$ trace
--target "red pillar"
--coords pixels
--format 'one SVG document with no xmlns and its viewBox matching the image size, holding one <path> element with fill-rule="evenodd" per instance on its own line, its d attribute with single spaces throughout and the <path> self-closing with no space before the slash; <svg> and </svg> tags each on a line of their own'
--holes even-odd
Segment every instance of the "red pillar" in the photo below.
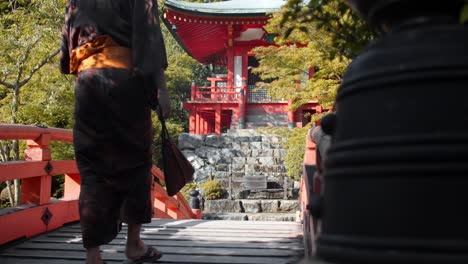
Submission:
<svg viewBox="0 0 468 264">
<path fill-rule="evenodd" d="M 222 109 L 221 108 L 221 104 L 217 104 L 215 108 L 215 134 L 220 135 L 221 133 L 222 117 L 221 113 Z"/>
<path fill-rule="evenodd" d="M 200 135 L 201 134 L 207 134 L 208 128 L 208 126 L 206 118 L 206 114 L 202 114 L 204 115 L 201 115 L 201 122 L 202 126 Z"/>
<path fill-rule="evenodd" d="M 197 134 L 201 134 L 201 120 L 200 116 L 199 109 L 196 109 L 195 122 L 195 133 Z"/>
<path fill-rule="evenodd" d="M 316 72 L 315 71 L 315 67 L 311 67 L 310 69 L 309 67 L 309 79 L 313 78 Z"/>
<path fill-rule="evenodd" d="M 230 90 L 234 85 L 234 57 L 233 36 L 233 25 L 229 24 L 228 27 L 228 35 L 227 62 L 228 73 L 227 80 L 227 89 Z"/>
<path fill-rule="evenodd" d="M 196 132 L 196 113 L 194 109 L 192 107 L 189 111 L 189 133 L 195 134 Z"/>
</svg>

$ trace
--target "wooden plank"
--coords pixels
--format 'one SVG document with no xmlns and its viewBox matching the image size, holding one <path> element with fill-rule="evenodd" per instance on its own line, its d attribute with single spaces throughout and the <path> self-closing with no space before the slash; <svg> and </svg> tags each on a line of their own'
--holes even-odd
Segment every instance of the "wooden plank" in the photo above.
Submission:
<svg viewBox="0 0 468 264">
<path fill-rule="evenodd" d="M 252 222 L 222 221 L 154 219 L 149 225 L 145 225 L 142 236 L 146 244 L 155 246 L 165 254 L 158 263 L 210 263 L 277 264 L 296 263 L 304 255 L 299 223 Z M 81 232 L 78 224 L 70 224 L 64 228 L 40 235 L 28 241 L 20 243 L 0 252 L 0 264 L 40 264 L 44 263 L 53 264 L 76 264 L 85 262 L 85 251 L 82 245 Z M 126 230 L 123 230 L 117 237 L 107 245 L 102 246 L 103 258 L 108 264 L 121 263 L 125 258 L 123 251 L 126 243 Z"/>
<path fill-rule="evenodd" d="M 37 264 L 41 263 L 39 260 L 30 258 L 23 258 L 15 256 L 13 257 L 4 257 L 0 258 L 2 264 Z M 83 264 L 85 260 L 72 260 L 52 259 L 47 259 L 47 262 L 42 262 L 42 263 L 53 264 Z M 121 261 L 119 262 L 108 262 L 108 264 L 115 263 L 121 263 Z"/>
<path fill-rule="evenodd" d="M 217 236 L 242 237 L 251 237 L 274 238 L 297 238 L 302 234 L 298 233 L 293 233 L 285 232 L 287 233 L 264 232 L 251 232 L 247 231 L 239 232 L 230 232 L 230 230 L 224 231 L 211 232 L 211 231 L 187 229 L 183 230 L 177 230 L 155 229 L 147 228 L 142 230 L 141 234 L 146 236 L 155 235 L 161 235 L 170 236 L 174 235 L 187 236 L 194 236 L 192 237 L 201 236 L 213 236 L 214 233 Z M 74 234 L 77 232 L 73 231 L 60 230 L 56 233 L 65 234 Z"/>
<path fill-rule="evenodd" d="M 153 222 L 143 225 L 143 228 L 155 228 L 178 229 L 187 229 L 187 228 L 200 230 L 223 229 L 235 230 L 266 231 L 287 231 L 302 230 L 301 224 L 296 222 L 283 222 L 279 224 L 275 221 L 241 221 L 219 220 L 183 220 L 165 219 L 163 220 L 153 220 Z M 79 229 L 80 225 L 71 225 L 67 228 L 74 229 Z M 127 225 L 123 224 L 123 230 L 126 230 Z M 173 223 L 177 222 L 177 224 Z"/>
<path fill-rule="evenodd" d="M 72 222 L 79 219 L 78 212 L 78 201 L 63 201 L 57 200 L 45 205 L 35 207 L 0 216 L 0 245 L 22 237 L 30 237 L 45 232 L 49 230 L 53 230 L 62 226 L 66 223 Z M 45 225 L 41 218 L 46 209 L 52 214 L 49 224 Z"/>
<path fill-rule="evenodd" d="M 17 179 L 19 178 L 24 179 L 34 177 L 39 177 L 47 174 L 44 169 L 47 164 L 47 161 L 14 161 L 12 162 L 8 162 L 0 163 L 0 182 L 4 182 L 4 181 Z"/>
<path fill-rule="evenodd" d="M 188 229 L 192 232 L 212 232 L 210 233 L 217 232 L 226 232 L 226 228 L 208 228 L 210 227 L 200 228 L 195 227 L 190 229 L 184 228 L 164 227 L 160 227 L 150 228 L 152 227 L 145 228 L 143 225 L 142 232 L 149 231 L 153 231 L 157 230 L 167 232 L 186 232 Z M 302 234 L 301 230 L 292 229 L 288 230 L 277 230 L 273 229 L 265 230 L 260 229 L 248 230 L 242 229 L 236 228 L 238 229 L 229 229 L 228 232 L 231 233 L 240 233 L 263 234 L 268 234 L 272 233 L 277 234 L 285 234 L 289 235 L 293 233 L 296 234 Z M 62 233 L 66 233 L 81 232 L 79 228 L 74 228 L 64 227 L 56 232 Z M 126 233 L 127 228 L 123 228 L 122 231 Z"/>
<path fill-rule="evenodd" d="M 266 243 L 246 242 L 229 242 L 207 241 L 196 241 L 196 242 L 189 240 L 184 241 L 180 241 L 169 239 L 167 240 L 145 240 L 145 244 L 153 246 L 161 246 L 188 247 L 196 246 L 208 248 L 214 247 L 217 248 L 243 248 L 260 249 L 260 250 L 265 248 L 270 249 L 288 249 L 296 251 L 303 251 L 303 245 L 301 240 L 297 240 L 296 242 L 286 243 L 264 242 Z M 67 238 L 59 238 L 39 237 L 35 238 L 33 242 L 38 243 L 55 243 L 72 244 L 82 246 L 81 239 L 75 239 L 75 241 L 71 241 Z M 126 245 L 126 240 L 117 238 L 110 242 L 109 245 Z"/>
<path fill-rule="evenodd" d="M 270 229 L 283 229 L 287 227 L 296 228 L 300 228 L 300 223 L 295 222 L 281 221 L 248 221 L 220 220 L 197 220 L 193 219 L 187 220 L 160 219 L 159 219 L 155 219 L 150 223 L 144 226 L 157 226 L 180 227 L 203 227 L 207 226 L 209 227 L 218 226 L 231 229 L 240 228 L 255 229 L 259 228 Z"/>
<path fill-rule="evenodd" d="M 8 162 L 0 163 L 0 182 L 17 179 L 19 178 L 24 179 L 34 177 L 38 177 L 42 176 L 47 175 L 45 168 L 48 162 L 49 161 L 14 161 Z M 59 161 L 50 161 L 53 169 L 49 175 L 55 175 L 69 173 L 78 173 L 76 162 L 72 160 L 61 160 Z"/>
<path fill-rule="evenodd" d="M 176 234 L 178 235 L 149 235 L 143 234 L 141 237 L 145 240 L 165 240 L 169 239 L 178 240 L 204 241 L 217 241 L 222 242 L 220 241 L 229 242 L 227 241 L 234 242 L 266 242 L 289 243 L 299 238 L 280 238 L 258 237 L 244 237 L 240 236 L 236 237 L 230 237 L 216 236 L 216 234 L 206 235 L 201 235 L 193 236 Z M 72 241 L 78 237 L 62 234 L 52 234 L 47 236 L 51 238 L 68 237 Z M 116 237 L 120 239 L 125 239 L 126 234 L 120 234 Z"/>
<path fill-rule="evenodd" d="M 73 141 L 73 135 L 71 130 L 56 128 L 41 128 L 36 126 L 26 125 L 5 125 L 3 123 L 0 127 L 0 139 L 31 139 L 33 140 L 39 138 L 43 134 L 50 134 L 52 140 L 65 142 L 72 143 Z"/>
<path fill-rule="evenodd" d="M 260 251 L 258 249 L 231 247 L 232 248 L 212 247 L 206 248 L 193 242 L 192 246 L 186 247 L 161 245 L 157 245 L 157 249 L 164 253 L 172 254 L 191 255 L 215 255 L 238 256 L 247 256 L 270 257 L 278 257 L 297 256 L 298 252 L 294 250 L 284 249 L 267 249 L 265 248 Z M 81 244 L 51 243 L 47 243 L 27 242 L 22 244 L 21 244 L 14 247 L 15 250 L 49 250 L 51 249 L 65 251 L 70 251 L 85 252 L 85 250 Z M 110 253 L 113 252 L 123 253 L 125 248 L 124 244 L 119 245 L 107 245 L 101 246 L 101 251 Z"/>
<path fill-rule="evenodd" d="M 160 261 L 164 262 L 187 263 L 220 263 L 243 264 L 277 264 L 292 263 L 297 261 L 298 257 L 290 258 L 292 257 L 264 257 L 242 256 L 221 256 L 197 255 L 164 254 Z M 80 260 L 84 261 L 84 252 L 53 250 L 10 250 L 8 253 L 4 253 L 3 256 L 10 257 L 20 256 L 22 258 L 32 258 L 37 259 L 37 263 L 49 263 L 48 260 L 53 259 L 62 259 L 67 261 Z M 104 261 L 123 261 L 125 258 L 123 253 L 114 253 L 102 252 L 102 257 Z"/>
</svg>

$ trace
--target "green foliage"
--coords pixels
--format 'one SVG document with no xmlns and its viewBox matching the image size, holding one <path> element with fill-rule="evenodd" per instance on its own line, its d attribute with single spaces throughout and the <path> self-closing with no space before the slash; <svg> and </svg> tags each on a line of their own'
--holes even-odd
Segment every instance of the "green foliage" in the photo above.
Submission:
<svg viewBox="0 0 468 264">
<path fill-rule="evenodd" d="M 335 0 L 288 0 L 285 6 L 277 13 L 273 14 L 265 28 L 269 33 L 278 34 L 274 41 L 278 46 L 262 47 L 256 48 L 252 51 L 259 60 L 259 67 L 253 70 L 264 80 L 271 79 L 270 83 L 262 82 L 256 85 L 267 89 L 272 97 L 278 99 L 288 99 L 293 101 L 292 109 L 296 109 L 310 100 L 317 100 L 322 106 L 329 107 L 333 106 L 337 90 L 342 81 L 343 73 L 351 61 L 376 34 L 346 5 L 345 1 Z M 311 124 L 303 128 L 296 128 L 284 133 L 284 131 L 275 131 L 280 136 L 285 136 L 287 140 L 285 146 L 288 152 L 285 160 L 288 176 L 294 179 L 298 179 L 302 171 L 305 146 L 305 137 Z M 316 70 L 315 74 L 308 76 L 311 68 Z M 311 120 L 316 121 L 319 117 L 314 115 Z"/>
<path fill-rule="evenodd" d="M 0 200 L 0 209 L 2 208 L 6 208 L 11 207 L 11 205 L 9 201 L 7 200 Z"/>
<path fill-rule="evenodd" d="M 274 41 L 280 46 L 258 47 L 252 51 L 260 61 L 260 66 L 253 70 L 263 79 L 274 79 L 269 83 L 258 83 L 257 86 L 268 89 L 272 97 L 278 99 L 289 99 L 294 101 L 293 109 L 296 109 L 310 100 L 317 100 L 322 106 L 331 107 L 333 103 L 344 72 L 351 60 L 374 35 L 356 15 L 343 2 L 336 0 L 328 0 L 324 1 L 312 0 L 306 5 L 300 0 L 290 0 L 279 12 L 274 14 L 265 28 L 270 33 L 278 34 Z M 313 75 L 309 76 L 310 68 L 319 70 Z"/>
<path fill-rule="evenodd" d="M 307 125 L 302 128 L 295 128 L 291 129 L 285 128 L 261 128 L 257 131 L 260 133 L 269 134 L 273 134 L 278 136 L 284 138 L 285 142 L 284 148 L 288 151 L 285 158 L 285 164 L 287 169 L 287 173 L 288 177 L 294 180 L 299 180 L 302 174 L 305 146 L 305 138 L 308 131 L 316 120 L 313 118 L 314 121 Z"/>
<path fill-rule="evenodd" d="M 304 157 L 305 145 L 306 141 L 305 140 L 307 133 L 311 126 L 309 125 L 302 128 L 296 128 L 292 129 L 288 139 L 285 145 L 286 150 L 287 148 L 287 153 L 285 161 L 287 168 L 287 174 L 290 178 L 295 180 L 299 180 L 302 174 Z"/>
<path fill-rule="evenodd" d="M 357 56 L 365 45 L 374 38 L 376 33 L 366 25 L 365 21 L 359 18 L 357 14 L 351 10 L 349 6 L 344 1 L 338 0 L 312 0 L 308 1 L 300 0 L 289 0 L 282 11 L 282 16 L 279 25 L 283 28 L 286 39 L 294 30 L 298 30 L 313 35 L 311 28 L 328 33 L 332 39 L 328 51 L 331 59 L 337 56 L 344 56 L 350 58 Z"/>
<path fill-rule="evenodd" d="M 25 86 L 21 94 L 20 105 L 17 116 L 17 122 L 24 124 L 39 124 L 51 127 L 72 129 L 74 121 L 73 117 L 74 103 L 73 78 L 61 74 L 55 65 L 47 65 L 43 67 L 45 71 L 41 71 L 32 78 L 31 83 Z"/>
<path fill-rule="evenodd" d="M 11 12 L 18 8 L 23 7 L 27 7 L 31 2 L 31 0 L 0 0 L 0 14 L 2 13 L 6 13 Z"/>
<path fill-rule="evenodd" d="M 223 193 L 222 187 L 219 181 L 215 180 L 209 180 L 203 183 L 202 183 L 200 187 L 204 190 L 204 195 L 205 199 L 209 200 L 213 200 L 221 198 Z"/>
<path fill-rule="evenodd" d="M 20 6 L 9 12 L 5 12 L 0 15 L 0 33 L 2 37 L 0 41 L 2 45 L 2 55 L 0 59 L 2 63 L 0 74 L 2 80 L 13 82 L 15 78 L 18 74 L 24 76 L 39 62 L 50 53 L 58 48 L 59 40 L 58 35 L 63 18 L 63 12 L 65 0 L 51 0 L 47 1 L 31 0 L 27 7 Z"/>
<path fill-rule="evenodd" d="M 162 126 L 154 112 L 152 117 L 153 123 L 153 164 L 154 164 L 162 169 L 161 140 L 161 132 Z M 174 123 L 170 121 L 166 121 L 166 126 L 170 136 L 173 141 L 177 143 L 179 135 L 184 132 L 183 128 L 180 124 Z"/>
<path fill-rule="evenodd" d="M 468 3 L 466 3 L 463 7 L 460 14 L 460 23 L 467 23 L 468 21 Z"/>
</svg>

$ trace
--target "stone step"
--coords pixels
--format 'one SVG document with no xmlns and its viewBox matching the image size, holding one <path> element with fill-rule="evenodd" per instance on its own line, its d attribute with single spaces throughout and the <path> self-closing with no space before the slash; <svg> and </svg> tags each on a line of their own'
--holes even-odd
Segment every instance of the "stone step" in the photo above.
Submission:
<svg viewBox="0 0 468 264">
<path fill-rule="evenodd" d="M 257 136 L 258 134 L 256 130 L 254 129 L 228 129 L 226 134 L 230 136 Z"/>
<path fill-rule="evenodd" d="M 296 220 L 297 213 L 202 213 L 202 219 L 207 220 L 224 220 L 245 221 L 282 221 L 295 222 Z"/>
<path fill-rule="evenodd" d="M 214 213 L 218 214 L 223 213 L 278 213 L 290 213 L 295 214 L 295 212 L 299 210 L 299 200 L 285 200 L 277 199 L 273 200 L 259 199 L 245 199 L 239 200 L 221 199 L 216 200 L 204 200 L 204 213 Z"/>
</svg>

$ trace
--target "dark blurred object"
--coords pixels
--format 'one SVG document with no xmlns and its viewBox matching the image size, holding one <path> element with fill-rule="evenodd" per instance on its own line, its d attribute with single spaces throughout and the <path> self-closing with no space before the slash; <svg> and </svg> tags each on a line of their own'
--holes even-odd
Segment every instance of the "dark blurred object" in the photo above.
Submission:
<svg viewBox="0 0 468 264">
<path fill-rule="evenodd" d="M 329 113 L 322 117 L 321 121 L 320 122 L 320 126 L 322 127 L 322 131 L 326 134 L 330 136 L 332 136 L 334 132 L 336 123 L 336 114 L 334 113 Z"/>
<path fill-rule="evenodd" d="M 427 23 L 427 20 L 438 19 L 443 17 L 448 18 L 454 18 L 459 16 L 461 7 L 466 2 L 463 0 L 449 0 L 445 1 L 427 0 L 348 0 L 347 2 L 374 26 L 376 26 L 383 31 L 387 31 L 389 28 L 406 23 L 412 24 L 415 23 Z"/>
<path fill-rule="evenodd" d="M 317 252 L 320 257 L 331 262 L 344 263 L 468 263 L 468 216 L 465 212 L 468 199 L 468 103 L 468 27 L 459 24 L 459 13 L 462 1 L 421 1 L 417 0 L 369 1 L 349 0 L 369 21 L 388 32 L 383 37 L 369 45 L 364 52 L 353 61 L 346 73 L 336 99 L 336 125 L 331 145 L 325 165 L 325 183 L 322 233 L 319 238 Z"/>
</svg>

